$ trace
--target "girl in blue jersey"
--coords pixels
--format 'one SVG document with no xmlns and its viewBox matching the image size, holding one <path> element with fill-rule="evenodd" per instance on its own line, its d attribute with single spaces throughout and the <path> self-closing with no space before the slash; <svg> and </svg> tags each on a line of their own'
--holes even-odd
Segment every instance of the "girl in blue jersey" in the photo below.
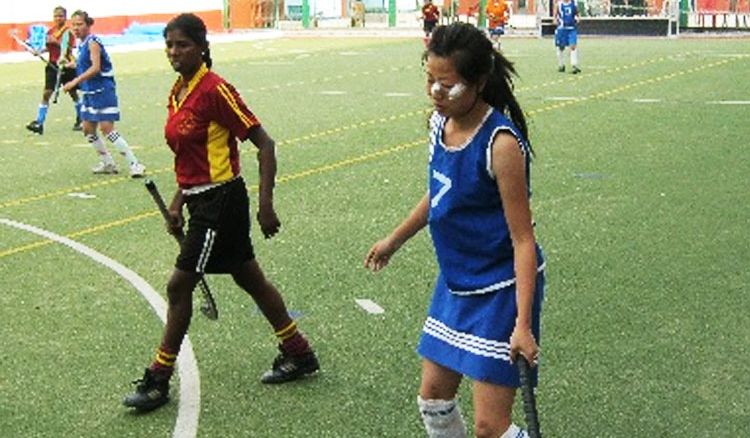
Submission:
<svg viewBox="0 0 750 438">
<path fill-rule="evenodd" d="M 431 437 L 465 437 L 467 432 L 455 398 L 463 375 L 473 379 L 474 432 L 477 437 L 524 437 L 527 433 L 511 422 L 511 411 L 519 377 L 513 362 L 518 354 L 523 354 L 534 367 L 537 363 L 540 315 L 544 284 L 544 259 L 534 235 L 530 206 L 530 148 L 524 115 L 512 91 L 513 66 L 478 29 L 468 23 L 459 23 L 436 27 L 424 58 L 427 75 L 427 90 L 435 109 L 430 119 L 429 189 L 406 219 L 387 236 L 373 245 L 365 259 L 365 266 L 374 271 L 384 268 L 398 249 L 421 229 L 429 225 L 440 271 L 418 349 L 423 359 L 418 404 L 426 430 Z"/>
<path fill-rule="evenodd" d="M 85 11 L 77 10 L 70 16 L 74 35 L 81 40 L 76 65 L 77 76 L 63 87 L 66 92 L 78 86 L 82 93 L 81 114 L 83 133 L 98 153 L 101 162 L 91 170 L 96 174 L 117 174 L 118 169 L 110 153 L 96 132 L 98 127 L 103 135 L 109 140 L 128 161 L 130 175 L 135 178 L 144 176 L 145 168 L 138 160 L 124 138 L 114 129 L 114 122 L 120 120 L 120 114 L 112 63 L 99 37 L 91 33 L 91 27 L 95 21 Z"/>
<path fill-rule="evenodd" d="M 558 65 L 558 72 L 565 72 L 564 51 L 566 47 L 570 47 L 570 52 L 571 70 L 573 74 L 577 74 L 581 72 L 579 65 L 577 46 L 577 27 L 579 15 L 576 3 L 572 0 L 560 0 L 555 10 L 554 17 L 557 27 L 555 31 L 555 43 L 557 51 Z"/>
</svg>

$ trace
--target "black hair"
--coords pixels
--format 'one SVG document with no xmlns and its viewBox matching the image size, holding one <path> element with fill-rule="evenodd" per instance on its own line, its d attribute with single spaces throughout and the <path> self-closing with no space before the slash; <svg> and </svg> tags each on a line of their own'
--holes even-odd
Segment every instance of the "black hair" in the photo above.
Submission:
<svg viewBox="0 0 750 438">
<path fill-rule="evenodd" d="M 509 117 L 520 131 L 523 136 L 529 144 L 527 123 L 524 114 L 513 93 L 513 76 L 518 76 L 512 63 L 499 52 L 494 49 L 491 42 L 484 33 L 471 24 L 460 22 L 456 22 L 449 25 L 438 26 L 434 29 L 426 51 L 423 56 L 423 63 L 429 54 L 444 58 L 450 58 L 459 75 L 470 84 L 477 84 L 486 79 L 485 85 L 481 92 L 482 99 L 496 109 Z"/>
<path fill-rule="evenodd" d="M 53 13 L 59 11 L 63 13 L 63 15 L 67 16 L 67 9 L 62 6 L 58 6 L 53 9 Z"/>
<path fill-rule="evenodd" d="M 212 60 L 210 54 L 209 44 L 207 40 L 207 28 L 201 18 L 194 14 L 190 13 L 183 13 L 171 19 L 166 26 L 163 32 L 164 39 L 169 31 L 179 30 L 192 41 L 202 49 L 202 58 L 208 69 L 212 67 Z"/>
<path fill-rule="evenodd" d="M 85 11 L 81 10 L 77 10 L 70 16 L 72 17 L 77 16 L 81 17 L 87 26 L 89 26 L 93 25 L 95 20 L 89 16 L 89 14 Z"/>
</svg>

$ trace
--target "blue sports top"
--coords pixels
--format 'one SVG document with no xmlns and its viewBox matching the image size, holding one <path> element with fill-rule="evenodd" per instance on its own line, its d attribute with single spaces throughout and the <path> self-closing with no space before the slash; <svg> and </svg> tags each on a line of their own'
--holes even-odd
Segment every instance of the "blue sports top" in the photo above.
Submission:
<svg viewBox="0 0 750 438">
<path fill-rule="evenodd" d="M 576 24 L 575 17 L 577 13 L 577 7 L 575 1 L 570 1 L 569 3 L 559 2 L 558 7 L 559 27 L 565 28 L 572 29 L 576 28 Z"/>
<path fill-rule="evenodd" d="M 92 66 L 89 44 L 92 41 L 99 44 L 101 56 L 100 67 L 100 72 L 93 77 L 84 81 L 80 85 L 80 89 L 85 93 L 95 93 L 113 89 L 115 88 L 114 71 L 111 61 L 101 41 L 98 36 L 91 34 L 84 39 L 79 46 L 76 69 L 79 76 Z"/>
<path fill-rule="evenodd" d="M 447 148 L 442 141 L 446 118 L 434 112 L 431 117 L 429 180 L 430 207 L 428 221 L 439 267 L 452 293 L 461 295 L 482 294 L 502 289 L 515 284 L 512 241 L 491 164 L 492 144 L 499 132 L 507 132 L 513 135 L 518 141 L 525 157 L 528 193 L 531 197 L 530 182 L 530 149 L 528 143 L 509 119 L 493 107 L 487 113 L 475 134 L 462 146 L 455 148 Z M 539 272 L 544 269 L 544 259 L 541 249 L 537 244 L 537 264 Z"/>
</svg>

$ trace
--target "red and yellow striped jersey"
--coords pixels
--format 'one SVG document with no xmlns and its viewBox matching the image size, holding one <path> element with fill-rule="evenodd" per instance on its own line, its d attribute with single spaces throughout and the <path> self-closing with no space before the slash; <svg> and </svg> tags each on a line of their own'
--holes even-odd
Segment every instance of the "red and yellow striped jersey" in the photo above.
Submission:
<svg viewBox="0 0 750 438">
<path fill-rule="evenodd" d="M 187 92 L 182 100 L 178 101 L 178 92 L 184 85 L 181 76 L 173 87 L 169 97 L 167 121 L 165 127 L 165 139 L 175 155 L 174 167 L 179 188 L 186 189 L 202 185 L 221 183 L 240 175 L 240 166 L 238 140 L 243 141 L 248 137 L 250 129 L 261 124 L 245 104 L 233 86 L 218 75 L 210 71 L 204 64 L 187 85 Z"/>
</svg>

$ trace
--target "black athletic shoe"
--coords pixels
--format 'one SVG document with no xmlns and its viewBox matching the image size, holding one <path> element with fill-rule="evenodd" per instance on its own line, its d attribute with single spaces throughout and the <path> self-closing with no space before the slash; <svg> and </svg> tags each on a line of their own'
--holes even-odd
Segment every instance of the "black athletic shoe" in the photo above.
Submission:
<svg viewBox="0 0 750 438">
<path fill-rule="evenodd" d="M 42 135 L 43 133 L 43 125 L 42 125 L 35 120 L 30 122 L 30 123 L 26 125 L 26 129 L 37 134 Z"/>
<path fill-rule="evenodd" d="M 315 354 L 311 351 L 299 356 L 295 356 L 289 355 L 280 349 L 281 353 L 274 359 L 272 369 L 263 374 L 261 378 L 261 382 L 267 384 L 277 384 L 295 380 L 312 374 L 318 371 L 320 367 L 319 362 Z"/>
<path fill-rule="evenodd" d="M 82 131 L 82 122 L 79 120 L 77 120 L 73 125 L 72 130 L 75 131 Z"/>
<path fill-rule="evenodd" d="M 572 74 L 576 74 L 581 73 L 581 69 L 576 66 L 573 66 L 572 69 Z"/>
<path fill-rule="evenodd" d="M 133 384 L 137 384 L 135 392 L 126 396 L 122 402 L 124 406 L 135 408 L 138 411 L 145 412 L 153 410 L 165 404 L 169 401 L 169 379 L 158 376 L 147 368 L 142 379 L 134 381 Z"/>
<path fill-rule="evenodd" d="M 562 66 L 558 67 L 558 72 L 563 73 L 565 72 L 565 66 Z"/>
</svg>

